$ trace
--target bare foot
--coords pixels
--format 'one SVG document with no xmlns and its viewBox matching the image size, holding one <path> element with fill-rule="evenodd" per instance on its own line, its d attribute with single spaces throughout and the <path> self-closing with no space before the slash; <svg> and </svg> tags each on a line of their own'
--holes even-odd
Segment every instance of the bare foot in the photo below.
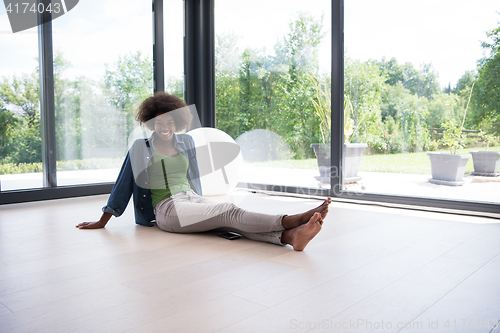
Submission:
<svg viewBox="0 0 500 333">
<path fill-rule="evenodd" d="M 285 216 L 282 221 L 282 225 L 285 230 L 294 228 L 299 226 L 308 222 L 315 213 L 320 213 L 321 219 L 322 220 L 327 216 L 328 212 L 329 204 L 331 203 L 331 199 L 329 196 L 322 204 L 317 207 L 306 212 L 289 216 Z"/>
<path fill-rule="evenodd" d="M 323 221 L 322 223 L 321 215 L 319 212 L 315 212 L 308 222 L 299 226 L 295 228 L 284 231 L 282 235 L 282 242 L 291 245 L 295 251 L 302 251 L 307 245 L 316 235 L 321 230 Z"/>
</svg>

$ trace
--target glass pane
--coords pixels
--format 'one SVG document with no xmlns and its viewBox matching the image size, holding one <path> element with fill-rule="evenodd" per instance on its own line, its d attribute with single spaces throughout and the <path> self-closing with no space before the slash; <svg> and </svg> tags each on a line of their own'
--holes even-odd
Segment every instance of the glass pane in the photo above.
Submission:
<svg viewBox="0 0 500 333">
<path fill-rule="evenodd" d="M 75 8 L 63 16 L 53 21 L 54 66 L 58 186 L 65 185 L 114 182 L 127 151 L 127 139 L 135 127 L 134 112 L 139 104 L 153 92 L 152 41 L 152 22 L 151 1 L 140 0 L 128 1 L 125 7 L 121 1 L 106 1 L 91 0 L 79 2 Z"/>
<path fill-rule="evenodd" d="M 184 23 L 183 19 L 184 15 L 184 1 L 176 0 L 166 0 L 163 2 L 164 10 L 164 41 L 165 63 L 165 91 L 184 99 Z"/>
<path fill-rule="evenodd" d="M 0 156 L 0 190 L 4 191 L 22 189 L 43 187 L 42 177 L 39 90 L 38 61 L 38 46 L 37 27 L 13 34 L 4 6 L 0 4 Z"/>
<path fill-rule="evenodd" d="M 500 65 L 500 17 L 497 13 L 500 9 L 500 3 L 495 0 L 463 1 L 442 0 L 422 3 L 395 1 L 346 0 L 345 5 L 345 155 L 345 186 L 347 190 L 396 195 L 500 203 L 500 183 L 497 176 L 500 162 L 500 127 L 500 96 L 497 83 Z M 489 140 L 488 157 L 493 164 L 489 169 L 479 169 L 474 151 L 485 151 Z M 486 35 L 494 29 L 492 38 Z"/>
<path fill-rule="evenodd" d="M 297 1 L 253 1 L 251 6 L 245 6 L 245 16 L 241 15 L 241 3 L 236 1 L 218 0 L 215 7 L 216 103 L 216 127 L 230 135 L 240 146 L 245 164 L 240 181 L 244 182 L 313 188 L 329 188 L 329 182 L 320 177 L 315 153 L 311 144 L 330 143 L 330 110 L 331 34 L 331 2 L 327 0 Z"/>
</svg>

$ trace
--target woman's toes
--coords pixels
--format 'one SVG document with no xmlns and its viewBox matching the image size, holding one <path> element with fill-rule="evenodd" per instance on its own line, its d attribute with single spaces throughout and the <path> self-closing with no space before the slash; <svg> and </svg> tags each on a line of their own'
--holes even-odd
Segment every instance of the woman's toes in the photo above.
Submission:
<svg viewBox="0 0 500 333">
<path fill-rule="evenodd" d="M 308 223 L 315 223 L 320 221 L 321 220 L 321 216 L 320 213 L 316 212 L 315 212 L 311 218 Z"/>
</svg>

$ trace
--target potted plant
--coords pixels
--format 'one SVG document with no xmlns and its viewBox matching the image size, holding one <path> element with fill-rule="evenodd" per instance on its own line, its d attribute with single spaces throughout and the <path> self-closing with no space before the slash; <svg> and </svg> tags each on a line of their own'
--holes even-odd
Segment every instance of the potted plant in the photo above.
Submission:
<svg viewBox="0 0 500 333">
<path fill-rule="evenodd" d="M 315 178 L 320 182 L 326 184 L 330 184 L 331 154 L 330 134 L 331 124 L 331 102 L 329 92 L 326 88 L 326 84 L 320 84 L 313 76 L 309 76 L 309 78 L 316 88 L 316 99 L 312 99 L 316 112 L 320 119 L 320 129 L 323 143 L 314 143 L 310 145 L 314 149 L 317 159 L 318 168 L 320 175 Z M 345 184 L 358 182 L 362 178 L 358 176 L 361 161 L 361 157 L 365 149 L 368 145 L 365 143 L 350 143 L 354 133 L 363 121 L 363 117 L 355 127 L 354 121 L 351 117 L 352 105 L 348 96 L 344 94 L 344 157 L 343 178 Z"/>
<path fill-rule="evenodd" d="M 441 185 L 459 186 L 464 184 L 463 177 L 465 173 L 465 167 L 470 157 L 468 154 L 457 154 L 457 148 L 463 148 L 461 138 L 463 128 L 474 85 L 473 83 L 467 105 L 464 114 L 462 122 L 460 127 L 452 120 L 447 121 L 444 126 L 445 129 L 442 140 L 443 145 L 450 147 L 450 153 L 429 152 L 426 154 L 430 157 L 432 179 L 431 177 L 428 182 Z"/>
<path fill-rule="evenodd" d="M 485 151 L 471 151 L 470 153 L 473 159 L 474 170 L 471 174 L 473 175 L 493 177 L 500 176 L 499 170 L 500 166 L 500 151 L 488 151 L 489 146 L 491 137 L 485 132 L 481 131 L 479 134 L 483 141 L 486 145 Z"/>
</svg>

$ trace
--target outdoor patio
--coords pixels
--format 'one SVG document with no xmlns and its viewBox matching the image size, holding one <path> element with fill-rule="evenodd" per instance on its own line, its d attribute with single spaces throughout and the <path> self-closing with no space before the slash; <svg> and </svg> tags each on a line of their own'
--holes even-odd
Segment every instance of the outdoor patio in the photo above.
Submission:
<svg viewBox="0 0 500 333">
<path fill-rule="evenodd" d="M 464 175 L 464 186 L 456 186 L 436 185 L 429 182 L 430 175 L 424 175 L 393 173 L 369 172 L 358 172 L 362 179 L 357 183 L 346 185 L 347 190 L 370 193 L 448 199 L 485 202 L 492 203 L 500 203 L 500 177 L 487 177 Z M 272 184 L 286 186 L 292 186 L 314 188 L 329 188 L 329 184 L 320 184 L 314 177 L 319 175 L 317 170 L 253 167 L 246 166 L 240 181 L 242 182 Z"/>
</svg>

